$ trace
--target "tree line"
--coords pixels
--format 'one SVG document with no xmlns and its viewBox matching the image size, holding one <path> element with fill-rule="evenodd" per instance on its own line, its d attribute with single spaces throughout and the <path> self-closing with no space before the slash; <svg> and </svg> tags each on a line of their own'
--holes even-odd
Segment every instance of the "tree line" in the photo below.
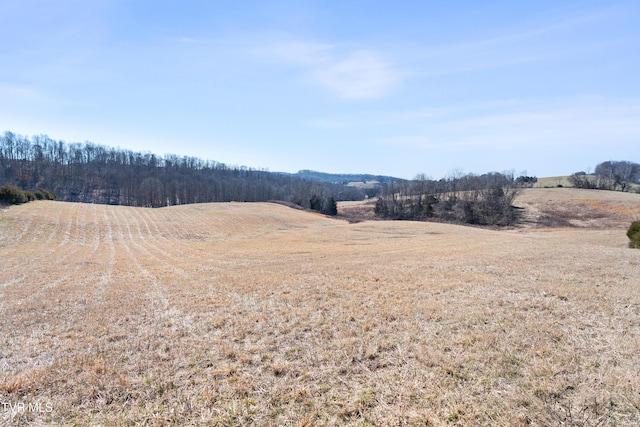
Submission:
<svg viewBox="0 0 640 427">
<path fill-rule="evenodd" d="M 55 194 L 57 200 L 135 206 L 156 207 L 191 203 L 238 201 L 253 202 L 274 200 L 287 201 L 310 209 L 312 200 L 361 200 L 365 198 L 364 191 L 355 187 L 338 184 L 315 182 L 290 175 L 238 166 L 230 166 L 219 162 L 192 157 L 169 154 L 163 156 L 98 145 L 90 142 L 78 143 L 68 143 L 54 140 L 45 135 L 28 137 L 6 132 L 0 138 L 0 185 L 13 185 L 32 193 L 44 188 Z"/>
<path fill-rule="evenodd" d="M 631 183 L 640 183 L 640 164 L 628 161 L 606 161 L 597 165 L 593 174 L 588 174 L 582 171 L 573 174 L 568 178 L 572 185 L 577 188 L 610 190 L 619 191 L 628 191 Z"/>
<path fill-rule="evenodd" d="M 383 185 L 382 196 L 376 201 L 375 212 L 379 217 L 390 219 L 435 220 L 483 225 L 497 225 L 504 226 L 516 224 L 520 213 L 512 204 L 520 188 L 536 181 L 532 176 L 522 180 L 515 180 L 512 173 L 490 173 L 481 175 L 457 175 L 437 180 L 428 179 L 425 175 L 419 175 L 412 181 L 389 183 Z"/>
</svg>

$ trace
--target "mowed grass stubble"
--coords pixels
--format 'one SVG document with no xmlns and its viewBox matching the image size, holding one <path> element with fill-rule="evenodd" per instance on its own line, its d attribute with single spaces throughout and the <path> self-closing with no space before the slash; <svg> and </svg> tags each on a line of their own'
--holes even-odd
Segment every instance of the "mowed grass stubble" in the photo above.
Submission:
<svg viewBox="0 0 640 427">
<path fill-rule="evenodd" d="M 371 221 L 353 224 L 272 204 L 203 204 L 154 209 L 55 202 L 36 202 L 0 211 L 0 329 L 0 393 L 2 422 L 12 426 L 34 422 L 63 425 L 558 425 L 637 425 L 640 421 L 640 252 L 628 249 L 624 229 L 580 228 L 491 230 L 435 223 Z"/>
</svg>

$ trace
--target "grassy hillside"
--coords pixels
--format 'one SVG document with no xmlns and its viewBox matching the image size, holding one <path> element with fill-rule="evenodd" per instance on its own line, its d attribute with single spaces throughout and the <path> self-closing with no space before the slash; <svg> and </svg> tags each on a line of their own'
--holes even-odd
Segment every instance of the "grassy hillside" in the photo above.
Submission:
<svg viewBox="0 0 640 427">
<path fill-rule="evenodd" d="M 543 227 L 575 227 L 595 229 L 616 228 L 624 229 L 632 222 L 640 218 L 640 194 L 611 191 L 564 188 L 540 188 L 524 189 L 515 201 L 515 205 L 524 208 L 524 226 Z"/>
<path fill-rule="evenodd" d="M 538 178 L 538 181 L 532 186 L 535 188 L 541 188 L 564 187 L 573 187 L 573 185 L 569 179 L 569 176 L 558 176 L 554 177 L 550 177 Z M 640 184 L 634 183 L 627 183 L 628 188 L 627 191 L 635 193 L 640 193 Z M 589 175 L 590 177 L 594 177 L 594 175 Z"/>
<path fill-rule="evenodd" d="M 369 221 L 354 224 L 273 204 L 204 204 L 155 209 L 56 202 L 36 202 L 0 211 L 0 323 L 0 397 L 18 410 L 0 412 L 4 424 L 113 425 L 596 425 L 637 426 L 640 422 L 640 266 L 637 250 L 630 250 L 621 224 L 602 227 L 522 228 L 500 231 L 433 223 Z M 520 201 L 532 205 L 551 196 L 533 191 Z M 638 198 L 601 203 L 625 205 L 637 213 Z M 20 410 L 19 403 L 40 405 L 41 411 Z M 566 201 L 580 204 L 573 193 Z"/>
<path fill-rule="evenodd" d="M 548 177 L 538 178 L 538 181 L 532 186 L 535 188 L 541 188 L 560 187 L 558 186 L 567 187 L 571 187 L 573 186 L 569 180 L 569 176 L 558 176 L 554 177 Z"/>
</svg>

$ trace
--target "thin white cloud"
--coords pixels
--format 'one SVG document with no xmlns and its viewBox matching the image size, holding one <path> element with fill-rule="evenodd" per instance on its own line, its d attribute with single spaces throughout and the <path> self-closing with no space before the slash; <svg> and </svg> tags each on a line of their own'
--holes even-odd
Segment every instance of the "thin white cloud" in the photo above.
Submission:
<svg viewBox="0 0 640 427">
<path fill-rule="evenodd" d="M 428 45 L 407 43 L 399 48 L 403 50 L 404 55 L 412 65 L 416 76 L 429 77 L 469 73 L 561 59 L 564 60 L 581 55 L 585 55 L 627 42 L 628 40 L 617 38 L 603 38 L 597 30 L 620 11 L 612 8 L 586 15 L 561 18 L 528 25 L 524 29 L 520 24 L 499 28 L 488 34 L 477 33 L 476 37 L 451 43 Z"/>
<path fill-rule="evenodd" d="M 388 110 L 366 110 L 337 115 L 315 117 L 306 122 L 310 126 L 321 128 L 354 128 L 363 127 L 370 128 L 374 127 L 379 128 L 387 126 L 396 126 L 411 127 L 419 123 L 435 123 L 457 117 L 466 117 L 479 111 L 490 111 L 504 109 L 522 108 L 522 101 L 505 99 L 457 105 L 444 105 L 394 111 Z"/>
<path fill-rule="evenodd" d="M 287 65 L 301 68 L 306 79 L 314 84 L 324 88 L 344 99 L 371 99 L 383 97 L 390 94 L 407 76 L 387 60 L 378 52 L 371 50 L 363 49 L 346 52 L 339 52 L 340 49 L 332 44 L 291 40 L 273 43 L 258 50 Z"/>
<path fill-rule="evenodd" d="M 335 47 L 330 44 L 317 43 L 293 41 L 287 41 L 289 42 L 279 43 L 271 47 L 270 51 L 279 58 L 294 63 L 302 65 L 314 65 L 323 64 L 331 61 L 331 52 Z"/>
<path fill-rule="evenodd" d="M 422 149 L 427 148 L 442 148 L 437 144 L 433 144 L 430 139 L 424 136 L 420 135 L 404 135 L 402 136 L 396 136 L 384 138 L 381 138 L 377 141 L 386 145 L 390 145 L 405 148 L 418 148 Z"/>
<path fill-rule="evenodd" d="M 529 149 L 548 150 L 551 154 L 557 146 L 582 151 L 590 147 L 617 146 L 630 146 L 640 139 L 640 106 L 639 102 L 610 101 L 591 99 L 574 99 L 565 101 L 560 105 L 551 106 L 547 105 L 522 106 L 514 111 L 486 110 L 467 111 L 462 118 L 456 114 L 439 116 L 413 124 L 414 133 L 378 138 L 378 142 L 385 145 L 400 146 L 423 149 L 463 150 L 468 149 L 509 149 L 520 146 Z"/>
<path fill-rule="evenodd" d="M 48 101 L 47 97 L 40 91 L 32 87 L 13 84 L 6 84 L 0 83 L 0 98 L 6 103 L 13 103 L 17 102 L 21 103 L 30 102 L 39 102 L 37 103 Z"/>
<path fill-rule="evenodd" d="M 351 99 L 365 99 L 378 98 L 389 94 L 402 80 L 402 75 L 388 63 L 378 57 L 375 53 L 367 51 L 357 51 L 345 59 L 331 63 L 315 71 L 312 75 L 318 83 L 344 98 Z"/>
</svg>

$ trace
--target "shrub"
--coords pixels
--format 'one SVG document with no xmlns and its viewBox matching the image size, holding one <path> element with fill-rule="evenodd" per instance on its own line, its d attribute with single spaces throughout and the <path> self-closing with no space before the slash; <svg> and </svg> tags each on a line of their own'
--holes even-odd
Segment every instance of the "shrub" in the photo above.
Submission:
<svg viewBox="0 0 640 427">
<path fill-rule="evenodd" d="M 34 194 L 35 198 L 39 200 L 56 200 L 56 197 L 54 193 L 45 189 L 38 189 Z"/>
<path fill-rule="evenodd" d="M 322 211 L 323 207 L 323 203 L 322 199 L 318 196 L 314 194 L 311 198 L 310 201 L 310 209 L 313 210 L 318 211 Z"/>
<path fill-rule="evenodd" d="M 309 203 L 310 205 L 310 209 L 320 212 L 324 214 L 333 216 L 337 215 L 337 204 L 334 198 L 332 197 L 325 199 L 314 194 L 311 198 Z"/>
<path fill-rule="evenodd" d="M 629 245 L 630 248 L 640 249 L 640 231 L 632 236 Z"/>
<path fill-rule="evenodd" d="M 337 205 L 336 200 L 332 197 L 331 197 L 326 200 L 323 211 L 322 212 L 328 215 L 334 216 L 338 214 Z"/>
<path fill-rule="evenodd" d="M 627 231 L 626 235 L 629 239 L 633 240 L 634 235 L 640 233 L 640 220 L 637 220 L 632 223 Z"/>
<path fill-rule="evenodd" d="M 389 210 L 383 198 L 378 198 L 375 205 L 374 209 L 374 213 L 379 216 L 385 217 L 389 215 Z"/>
<path fill-rule="evenodd" d="M 0 203 L 19 204 L 25 203 L 36 200 L 55 200 L 56 198 L 55 194 L 45 189 L 40 189 L 35 192 L 25 191 L 18 187 L 10 185 L 5 185 L 0 188 Z"/>
<path fill-rule="evenodd" d="M 20 204 L 25 203 L 29 201 L 28 197 L 23 190 L 17 187 L 10 185 L 7 185 L 0 187 L 0 202 L 3 202 L 13 204 Z"/>
</svg>

